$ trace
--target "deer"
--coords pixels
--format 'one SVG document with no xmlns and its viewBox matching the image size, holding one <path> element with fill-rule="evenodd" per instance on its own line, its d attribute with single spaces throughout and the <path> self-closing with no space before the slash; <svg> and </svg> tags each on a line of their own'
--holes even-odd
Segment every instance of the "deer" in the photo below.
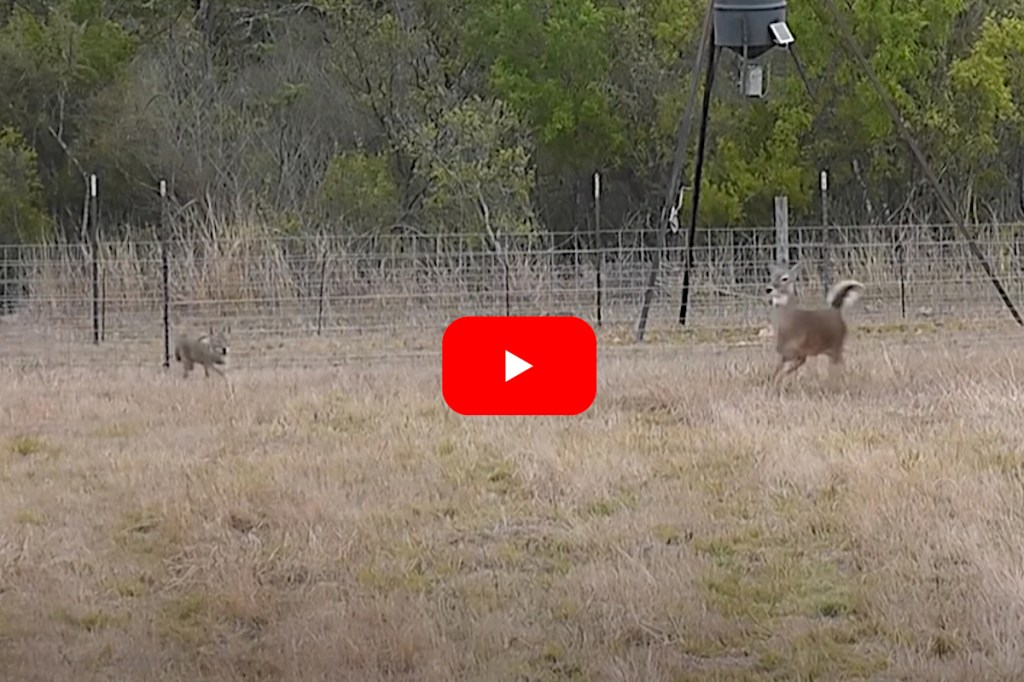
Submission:
<svg viewBox="0 0 1024 682">
<path fill-rule="evenodd" d="M 842 312 L 851 306 L 862 296 L 866 289 L 865 284 L 853 279 L 845 279 L 833 284 L 826 296 L 827 308 L 810 309 L 799 307 L 795 292 L 795 281 L 802 269 L 802 264 L 798 262 L 791 267 L 780 264 L 769 265 L 770 275 L 767 291 L 772 307 L 771 317 L 775 340 L 775 350 L 779 357 L 772 379 L 773 384 L 778 385 L 805 364 L 808 358 L 825 354 L 829 359 L 829 377 L 834 385 L 843 366 L 843 352 L 847 334 L 847 324 Z"/>
</svg>

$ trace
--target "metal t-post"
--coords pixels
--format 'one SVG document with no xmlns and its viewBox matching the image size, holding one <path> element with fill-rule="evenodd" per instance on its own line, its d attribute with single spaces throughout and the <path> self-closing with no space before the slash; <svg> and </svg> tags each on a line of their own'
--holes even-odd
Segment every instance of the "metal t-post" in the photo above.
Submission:
<svg viewBox="0 0 1024 682">
<path fill-rule="evenodd" d="M 717 64 L 722 48 L 717 46 L 709 52 L 709 56 L 702 105 L 701 118 L 699 130 L 697 154 L 694 174 L 693 195 L 689 228 L 687 240 L 686 263 L 683 278 L 679 316 L 679 323 L 685 326 L 688 307 L 691 273 L 693 266 L 693 252 L 695 247 L 696 231 L 696 226 L 701 189 L 705 150 L 707 127 L 711 96 Z M 712 42 L 714 37 L 714 33 L 712 28 Z"/>
</svg>

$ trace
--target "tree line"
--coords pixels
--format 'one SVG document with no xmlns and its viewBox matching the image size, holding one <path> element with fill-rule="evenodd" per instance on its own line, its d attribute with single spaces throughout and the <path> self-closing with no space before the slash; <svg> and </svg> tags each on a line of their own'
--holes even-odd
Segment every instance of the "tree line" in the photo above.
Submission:
<svg viewBox="0 0 1024 682">
<path fill-rule="evenodd" d="M 197 217 L 185 230 L 210 222 L 259 234 L 364 234 L 400 230 L 426 234 L 592 233 L 592 178 L 602 173 L 602 229 L 641 230 L 658 221 L 706 4 L 705 0 L 215 0 L 6 0 L 0 3 L 0 196 L 0 244 L 82 239 L 88 176 L 100 177 L 99 211 L 104 237 L 143 235 L 161 216 L 159 180 L 167 179 L 173 211 Z M 723 52 L 712 101 L 699 221 L 736 227 L 771 224 L 773 195 L 787 194 L 794 223 L 818 221 L 818 172 L 829 170 L 831 222 L 857 224 L 945 222 L 930 188 L 859 65 L 843 49 L 840 36 L 818 0 L 791 2 L 788 10 L 809 90 L 783 52 L 770 52 L 766 98 L 749 100 L 738 92 L 739 57 Z M 921 0 L 911 3 L 848 0 L 838 4 L 859 43 L 964 217 L 978 221 L 1024 218 L 1024 6 L 1017 0 Z M 692 177 L 693 140 L 684 177 Z"/>
</svg>

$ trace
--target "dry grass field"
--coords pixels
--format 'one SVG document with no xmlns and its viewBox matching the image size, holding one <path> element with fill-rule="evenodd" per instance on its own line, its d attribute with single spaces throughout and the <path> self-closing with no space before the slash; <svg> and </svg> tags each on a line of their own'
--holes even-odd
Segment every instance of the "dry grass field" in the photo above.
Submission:
<svg viewBox="0 0 1024 682">
<path fill-rule="evenodd" d="M 1021 345 L 910 343 L 853 334 L 843 388 L 828 388 L 823 364 L 805 367 L 781 395 L 765 388 L 773 357 L 763 345 L 729 350 L 706 344 L 601 351 L 598 399 L 589 411 L 576 418 L 460 418 L 441 400 L 439 360 L 348 365 L 329 369 L 228 369 L 231 382 L 145 368 L 0 369 L 0 677 L 11 682 L 118 680 L 472 680 L 1018 680 L 1024 677 L 1024 403 L 1017 367 Z"/>
</svg>

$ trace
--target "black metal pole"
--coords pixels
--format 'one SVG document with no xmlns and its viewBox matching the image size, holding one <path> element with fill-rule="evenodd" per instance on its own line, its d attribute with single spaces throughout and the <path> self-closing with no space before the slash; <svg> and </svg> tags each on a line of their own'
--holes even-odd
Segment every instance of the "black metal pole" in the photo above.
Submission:
<svg viewBox="0 0 1024 682">
<path fill-rule="evenodd" d="M 101 275 L 101 290 L 100 325 L 100 340 L 105 342 L 106 320 L 106 270 L 103 268 Z"/>
<path fill-rule="evenodd" d="M 803 83 L 809 98 L 814 99 L 815 95 L 815 91 L 810 82 L 801 62 L 796 53 L 795 44 L 791 44 L 785 49 L 789 53 L 796 68 L 798 75 Z"/>
<path fill-rule="evenodd" d="M 601 238 L 600 219 L 600 177 L 599 173 L 595 173 L 594 178 L 594 237 L 595 259 L 596 311 L 596 324 L 600 327 L 602 323 L 602 268 L 604 257 L 604 252 Z"/>
<path fill-rule="evenodd" d="M 893 230 L 894 254 L 898 270 L 900 295 L 901 318 L 906 319 L 906 279 L 905 256 L 905 249 L 903 241 L 903 232 L 901 228 L 895 227 Z"/>
<path fill-rule="evenodd" d="M 890 116 L 940 200 L 940 204 L 947 217 L 955 226 L 974 257 L 979 262 L 1002 301 L 1018 324 L 1024 327 L 1024 321 L 996 274 L 992 266 L 967 229 L 963 218 L 955 209 L 952 201 L 940 183 L 937 176 L 905 123 L 892 99 L 868 61 L 859 48 L 850 29 L 832 0 L 822 0 L 825 6 L 832 16 L 848 49 L 861 66 Z"/>
<path fill-rule="evenodd" d="M 169 317 L 169 271 L 168 234 L 166 202 L 166 180 L 160 180 L 160 223 L 161 253 L 162 300 L 163 312 L 163 343 L 164 347 L 163 368 L 170 368 Z"/>
<path fill-rule="evenodd" d="M 98 252 L 99 248 L 99 241 L 97 199 L 97 181 L 96 174 L 91 174 L 89 180 L 89 200 L 90 232 L 92 244 L 92 301 L 93 335 L 94 344 L 98 345 L 100 341 L 99 301 L 100 297 L 99 268 Z"/>
<path fill-rule="evenodd" d="M 694 59 L 687 107 L 681 119 L 677 134 L 675 152 L 670 180 L 667 187 L 657 232 L 657 248 L 652 256 L 635 335 L 637 343 L 643 340 L 650 308 L 659 276 L 661 253 L 665 246 L 665 236 L 672 207 L 677 204 L 676 196 L 680 189 L 680 181 L 691 132 L 701 66 L 704 60 L 704 51 L 710 49 L 713 42 L 713 9 L 715 0 L 708 0 L 701 36 Z"/>
<path fill-rule="evenodd" d="M 693 195 L 689 228 L 687 240 L 686 261 L 683 278 L 679 316 L 679 323 L 685 326 L 687 317 L 691 275 L 694 260 L 693 256 L 696 236 L 696 226 L 701 188 L 701 183 L 705 151 L 707 127 L 712 89 L 718 58 L 723 48 L 715 46 L 709 54 L 698 139 L 697 155 L 694 174 Z M 712 29 L 712 41 L 714 34 Z"/>
</svg>

